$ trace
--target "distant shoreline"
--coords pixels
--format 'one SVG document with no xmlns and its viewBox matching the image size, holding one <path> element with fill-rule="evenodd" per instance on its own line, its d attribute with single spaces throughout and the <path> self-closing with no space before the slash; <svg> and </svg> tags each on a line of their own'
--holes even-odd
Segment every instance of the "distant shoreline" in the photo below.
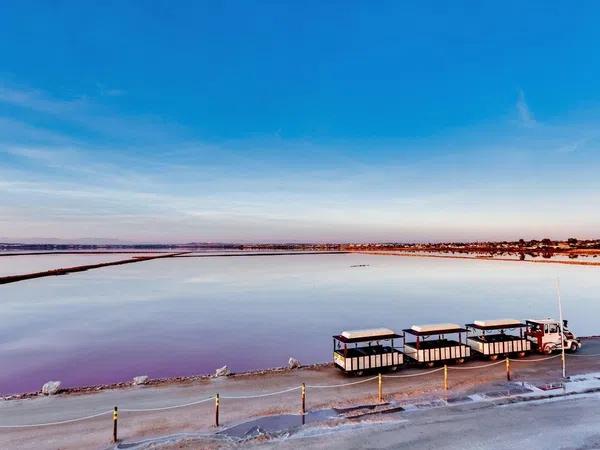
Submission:
<svg viewBox="0 0 600 450">
<path fill-rule="evenodd" d="M 448 252 L 490 254 L 517 254 L 534 256 L 541 255 L 547 257 L 557 254 L 575 256 L 592 255 L 600 255 L 600 239 L 578 239 L 572 237 L 568 239 L 554 240 L 548 238 L 527 240 L 499 241 L 432 242 L 300 242 L 289 241 L 276 243 L 272 242 L 259 243 L 223 242 L 152 243 L 77 243 L 74 239 L 69 242 L 9 242 L 0 242 L 0 254 L 5 251 L 40 252 L 71 251 L 110 251 L 132 252 L 187 251 L 291 251 L 369 251 Z"/>
<path fill-rule="evenodd" d="M 489 256 L 474 254 L 473 256 L 457 255 L 447 255 L 406 252 L 384 251 L 354 251 L 353 253 L 373 255 L 392 256 L 422 257 L 427 258 L 465 259 L 491 261 L 503 261 L 525 263 L 561 264 L 571 265 L 594 266 L 600 266 L 600 261 L 592 261 L 560 260 L 548 258 L 549 259 L 521 259 Z"/>
<path fill-rule="evenodd" d="M 547 264 L 557 264 L 587 266 L 600 266 L 600 261 L 584 261 L 573 258 L 566 260 L 560 260 L 553 257 L 543 258 L 516 258 L 488 255 L 477 252 L 457 254 L 439 254 L 444 252 L 429 250 L 406 251 L 382 250 L 329 250 L 313 251 L 309 250 L 283 251 L 253 251 L 245 250 L 229 253 L 216 250 L 215 252 L 197 253 L 190 251 L 173 252 L 157 251 L 69 251 L 13 253 L 0 253 L 0 257 L 35 255 L 92 255 L 123 254 L 141 254 L 147 256 L 135 256 L 129 259 L 86 265 L 54 269 L 38 272 L 6 276 L 0 277 L 0 285 L 38 278 L 65 275 L 76 272 L 80 272 L 110 266 L 121 265 L 152 260 L 162 258 L 180 258 L 241 257 L 277 256 L 291 256 L 337 254 L 358 254 L 388 256 L 457 259 L 532 263 Z M 596 257 L 596 252 L 586 254 L 586 257 Z M 563 253 L 557 253 L 553 256 L 566 255 Z"/>
<path fill-rule="evenodd" d="M 63 251 L 59 250 L 53 251 L 22 252 L 0 251 L 0 257 L 19 256 L 48 255 L 84 255 L 125 254 L 143 254 L 148 255 L 174 253 L 171 251 L 164 251 L 150 250 L 146 251 L 138 250 L 116 250 L 112 251 L 108 250 L 91 251 L 87 250 L 83 251 L 67 250 Z"/>
</svg>

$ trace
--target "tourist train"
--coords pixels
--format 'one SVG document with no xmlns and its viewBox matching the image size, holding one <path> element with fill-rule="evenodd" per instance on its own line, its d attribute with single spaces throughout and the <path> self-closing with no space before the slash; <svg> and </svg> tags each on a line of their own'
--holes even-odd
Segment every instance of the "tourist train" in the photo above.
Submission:
<svg viewBox="0 0 600 450">
<path fill-rule="evenodd" d="M 562 324 L 555 319 L 526 320 L 525 323 L 512 319 L 498 319 L 496 320 L 477 320 L 464 326 L 450 323 L 415 325 L 403 330 L 401 335 L 389 328 L 385 328 L 345 331 L 338 335 L 333 336 L 333 356 L 334 364 L 345 373 L 360 376 L 366 372 L 386 370 L 395 371 L 405 366 L 416 365 L 431 367 L 437 364 L 462 363 L 466 360 L 478 357 L 493 360 L 503 357 L 524 357 L 533 351 L 549 355 L 554 352 L 564 350 L 575 352 L 582 346 L 581 341 L 568 328 L 566 319 Z M 394 346 L 402 340 L 402 347 Z"/>
</svg>

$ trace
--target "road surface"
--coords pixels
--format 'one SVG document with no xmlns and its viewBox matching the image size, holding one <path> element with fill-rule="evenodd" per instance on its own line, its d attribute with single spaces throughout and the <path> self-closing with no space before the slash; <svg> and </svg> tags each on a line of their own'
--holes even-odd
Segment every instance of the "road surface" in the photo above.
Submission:
<svg viewBox="0 0 600 450">
<path fill-rule="evenodd" d="M 397 422 L 357 426 L 310 437 L 299 437 L 256 445 L 251 447 L 264 449 L 273 448 L 293 449 L 298 448 L 327 449 L 457 449 L 488 449 L 503 450 L 524 449 L 528 450 L 571 449 L 589 450 L 600 448 L 600 393 L 564 398 L 552 401 L 525 402 L 499 406 L 484 403 L 476 405 L 433 409 L 421 412 L 398 414 Z"/>
</svg>

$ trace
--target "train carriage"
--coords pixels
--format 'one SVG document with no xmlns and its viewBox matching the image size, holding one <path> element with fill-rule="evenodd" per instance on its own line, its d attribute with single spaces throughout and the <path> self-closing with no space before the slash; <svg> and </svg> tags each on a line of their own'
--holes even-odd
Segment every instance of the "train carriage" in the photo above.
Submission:
<svg viewBox="0 0 600 450">
<path fill-rule="evenodd" d="M 516 319 L 497 319 L 495 320 L 477 320 L 463 327 L 457 324 L 450 323 L 415 325 L 408 329 L 404 329 L 401 335 L 388 328 L 381 328 L 347 331 L 333 337 L 333 358 L 335 367 L 347 374 L 361 375 L 369 371 L 396 370 L 401 367 L 416 364 L 422 364 L 430 367 L 436 364 L 446 364 L 452 361 L 460 364 L 474 355 L 487 357 L 494 360 L 501 356 L 517 355 L 521 357 L 532 351 L 539 351 L 547 354 L 563 349 L 575 352 L 582 346 L 582 342 L 567 328 L 567 320 L 562 327 L 562 338 L 560 322 L 553 319 L 527 320 L 525 324 Z M 404 341 L 402 351 L 393 345 L 399 338 Z M 415 341 L 408 341 L 412 335 Z"/>
<path fill-rule="evenodd" d="M 417 362 L 430 366 L 440 362 L 453 361 L 461 363 L 470 356 L 470 347 L 463 343 L 463 335 L 466 335 L 467 330 L 459 325 L 450 323 L 443 323 L 441 324 L 413 325 L 411 328 L 403 330 L 404 334 L 404 355 Z M 407 342 L 407 334 L 414 336 L 415 342 Z M 455 335 L 457 340 L 447 338 L 446 335 Z"/>
<path fill-rule="evenodd" d="M 487 357 L 492 360 L 496 360 L 500 356 L 506 356 L 512 354 L 516 354 L 521 357 L 525 356 L 531 349 L 531 344 L 524 335 L 523 331 L 527 326 L 518 320 L 512 319 L 497 319 L 495 320 L 477 320 L 470 324 L 465 325 L 472 334 L 468 336 L 467 343 L 472 350 L 476 353 Z M 519 330 L 519 335 L 511 334 L 510 330 Z"/>
<path fill-rule="evenodd" d="M 333 356 L 335 366 L 348 374 L 362 375 L 365 371 L 384 370 L 397 370 L 404 362 L 402 353 L 394 347 L 394 341 L 400 339 L 402 336 L 387 328 L 372 329 L 345 331 L 338 335 L 333 336 Z"/>
</svg>

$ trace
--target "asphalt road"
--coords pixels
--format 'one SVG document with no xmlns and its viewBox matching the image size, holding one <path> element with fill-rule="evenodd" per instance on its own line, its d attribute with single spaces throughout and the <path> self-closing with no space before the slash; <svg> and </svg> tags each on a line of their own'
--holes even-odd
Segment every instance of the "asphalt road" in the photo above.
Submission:
<svg viewBox="0 0 600 450">
<path fill-rule="evenodd" d="M 403 413 L 397 422 L 357 426 L 310 437 L 299 437 L 255 446 L 254 448 L 370 449 L 508 449 L 518 448 L 527 450 L 556 449 L 583 450 L 600 449 L 600 394 L 596 393 L 558 399 L 517 403 L 499 406 L 487 403 L 466 406 L 434 409 L 407 414 Z"/>
</svg>

